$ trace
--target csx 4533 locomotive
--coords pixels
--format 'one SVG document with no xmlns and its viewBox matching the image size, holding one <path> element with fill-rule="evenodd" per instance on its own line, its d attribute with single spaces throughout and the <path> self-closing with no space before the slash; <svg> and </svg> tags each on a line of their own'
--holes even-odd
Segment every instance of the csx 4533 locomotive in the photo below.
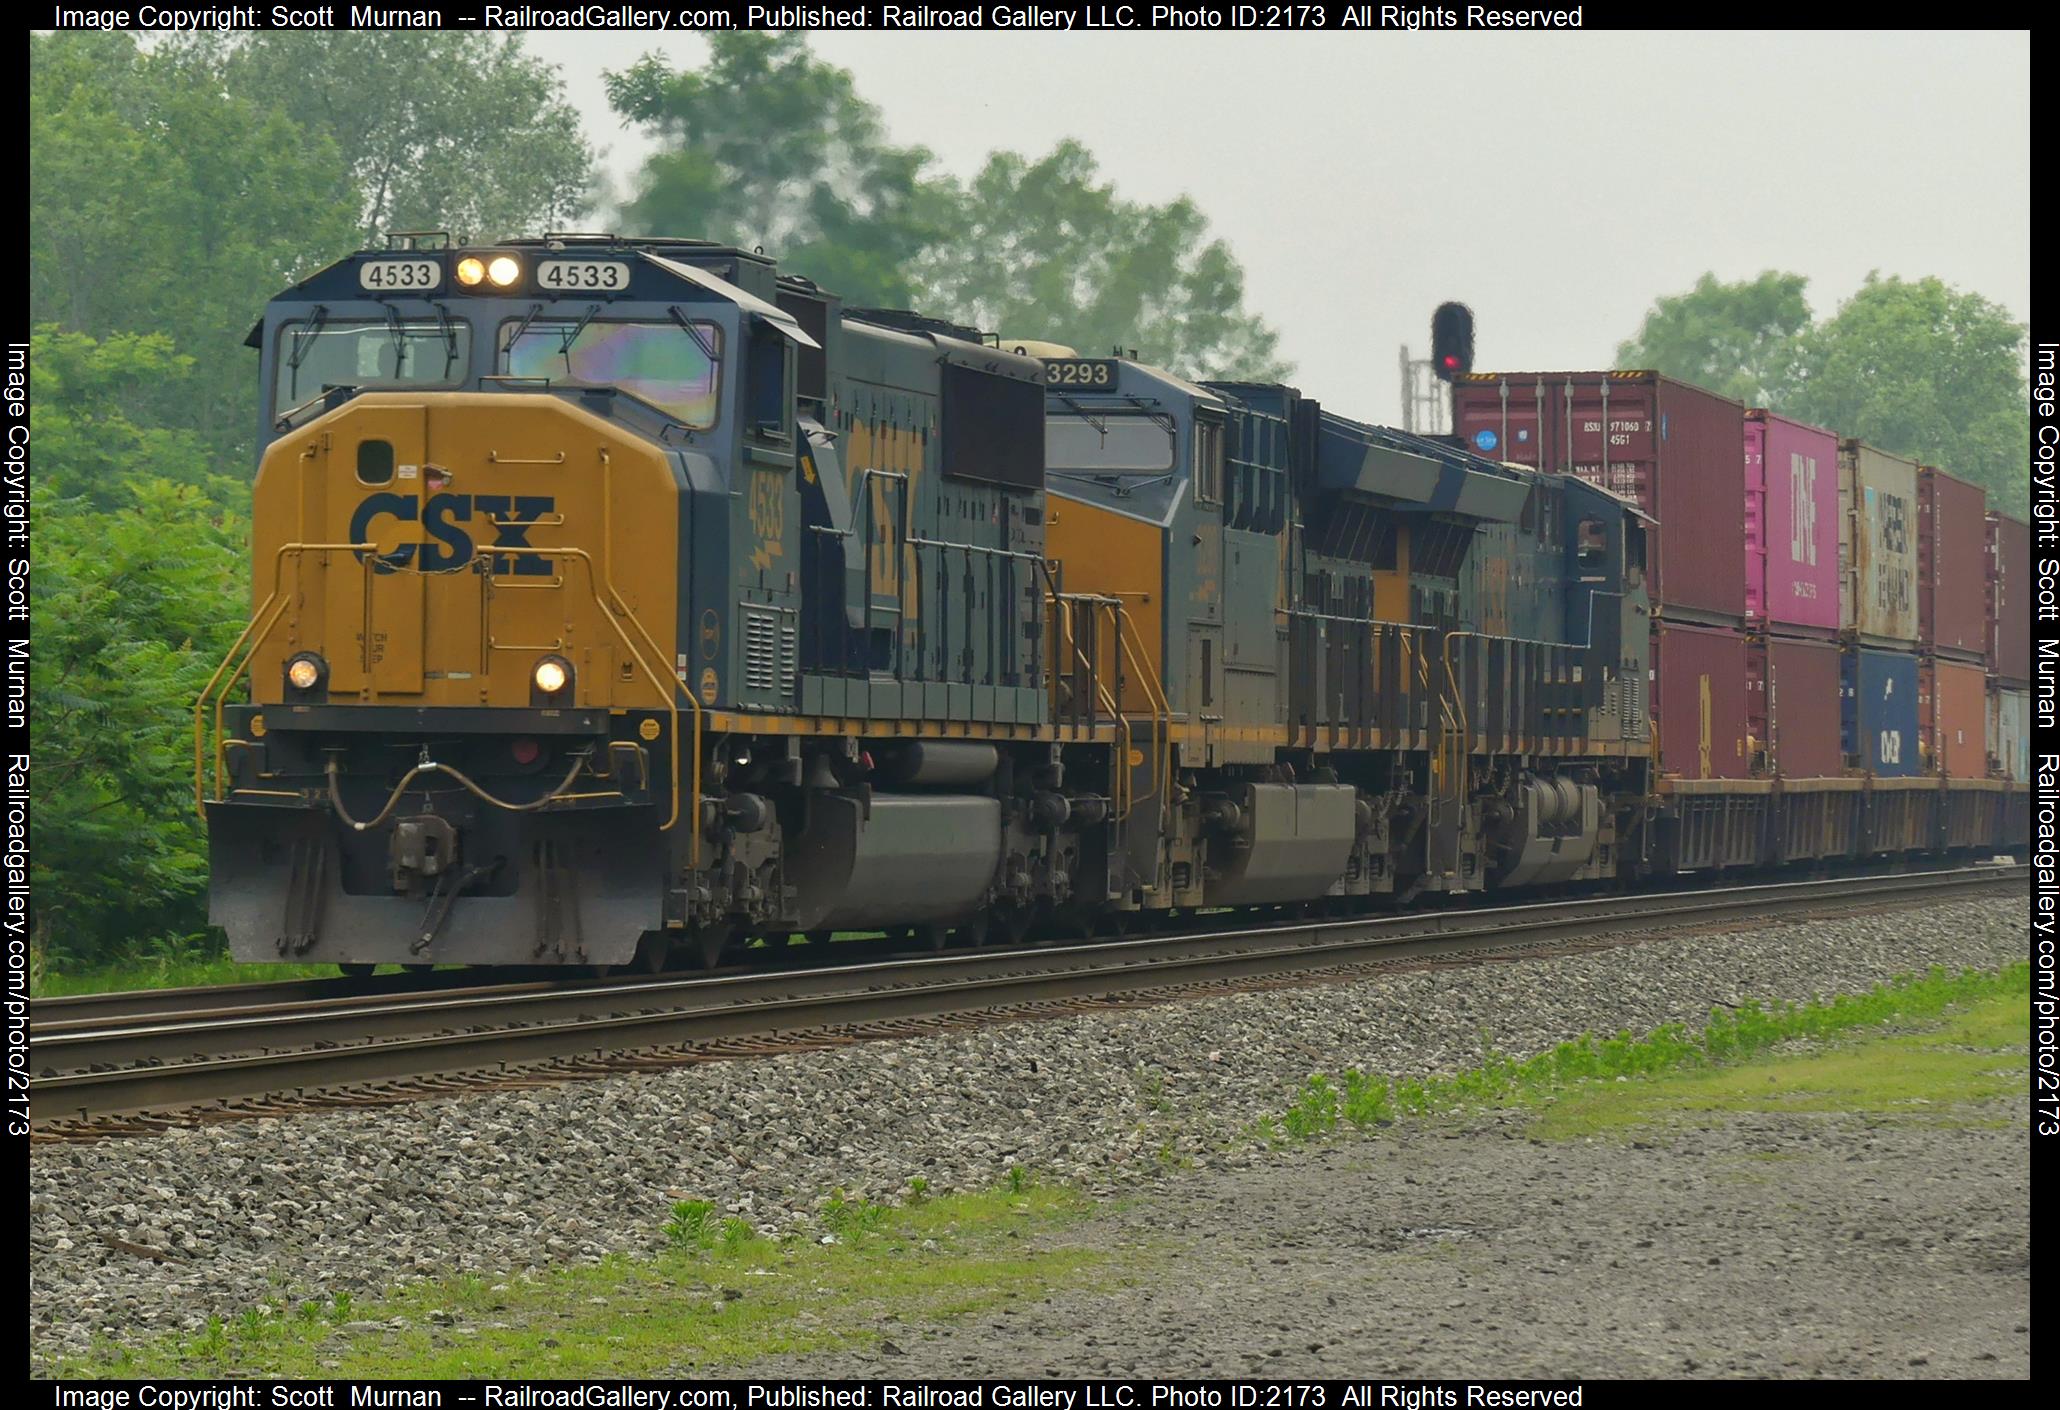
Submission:
<svg viewBox="0 0 2060 1410">
<path fill-rule="evenodd" d="M 1644 518 L 1609 491 L 1335 416 L 1283 385 L 1192 383 L 1134 360 L 1004 339 L 907 313 L 855 309 L 754 253 L 689 241 L 568 236 L 467 249 L 432 240 L 348 257 L 273 299 L 253 335 L 265 385 L 254 518 L 253 618 L 196 715 L 196 775 L 211 837 L 213 914 L 242 960 L 606 966 L 714 960 L 745 939 L 884 929 L 930 945 L 1017 937 L 1039 925 L 1088 931 L 1205 907 L 1348 908 L 1423 892 L 1534 886 L 1635 874 L 1651 785 Z"/>
</svg>

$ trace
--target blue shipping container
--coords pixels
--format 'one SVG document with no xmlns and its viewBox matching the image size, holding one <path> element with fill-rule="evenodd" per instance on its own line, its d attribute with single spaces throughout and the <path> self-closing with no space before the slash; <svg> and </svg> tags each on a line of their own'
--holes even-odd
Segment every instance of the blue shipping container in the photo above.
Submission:
<svg viewBox="0 0 2060 1410">
<path fill-rule="evenodd" d="M 1915 656 L 1896 652 L 1859 648 L 1847 650 L 1843 662 L 1841 698 L 1841 732 L 1844 752 L 1850 764 L 1881 776 L 1904 777 L 1921 773 L 1918 716 L 1918 663 Z"/>
</svg>

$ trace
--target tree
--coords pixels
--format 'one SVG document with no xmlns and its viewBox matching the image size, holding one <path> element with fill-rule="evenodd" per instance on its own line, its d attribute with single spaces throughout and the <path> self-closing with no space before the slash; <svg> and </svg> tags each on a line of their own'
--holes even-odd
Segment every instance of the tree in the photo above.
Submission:
<svg viewBox="0 0 2060 1410">
<path fill-rule="evenodd" d="M 564 228 L 590 209 L 595 159 L 556 67 L 527 51 L 520 36 L 497 37 L 466 33 L 254 31 L 227 38 L 210 35 L 185 42 L 187 55 L 219 71 L 227 88 L 283 115 L 309 134 L 328 138 L 346 157 L 359 200 L 359 245 L 376 246 L 390 229 L 449 229 L 462 238 L 494 239 Z"/>
<path fill-rule="evenodd" d="M 31 338 L 31 437 L 37 449 L 31 523 L 37 553 L 31 593 L 37 644 L 31 660 L 30 742 L 36 761 L 36 886 L 39 944 L 70 959 L 106 956 L 137 940 L 200 931 L 206 871 L 204 839 L 191 803 L 191 703 L 244 621 L 245 525 L 203 492 L 201 443 L 194 433 L 143 427 L 130 420 L 128 387 L 138 377 L 180 382 L 187 367 L 162 337 L 119 336 L 104 342 L 44 328 Z"/>
<path fill-rule="evenodd" d="M 138 423 L 133 412 L 147 390 L 175 393 L 189 381 L 194 359 L 178 354 L 164 334 L 115 334 L 103 341 L 46 325 L 31 337 L 31 365 L 36 393 L 31 424 L 37 453 L 32 461 L 33 492 L 40 497 L 75 501 L 81 506 L 104 512 L 128 504 L 131 480 L 159 479 L 200 489 L 218 502 L 240 508 L 248 504 L 248 482 L 217 473 L 199 436 L 192 431 Z"/>
<path fill-rule="evenodd" d="M 218 467 L 244 474 L 255 420 L 253 359 L 240 343 L 268 297 L 295 276 L 351 248 L 355 201 L 347 170 L 332 143 L 228 90 L 216 74 L 179 53 L 141 53 L 130 36 L 63 33 L 31 37 L 29 266 L 31 318 L 97 337 L 164 332 L 192 358 L 190 375 L 162 383 L 133 382 L 124 410 L 149 423 L 195 430 Z"/>
<path fill-rule="evenodd" d="M 1997 506 L 2022 514 L 2028 491 L 2029 417 L 2024 365 L 2026 329 L 1997 305 L 1974 293 L 1953 289 L 1935 278 L 1907 281 L 1873 274 L 1834 316 L 1799 338 L 1798 363 L 1803 372 L 1792 400 L 1793 414 L 1942 468 L 1986 487 Z"/>
<path fill-rule="evenodd" d="M 1810 326 L 1811 313 L 1804 298 L 1806 276 L 1768 270 L 1752 280 L 1720 284 L 1713 274 L 1704 274 L 1687 294 L 1660 297 L 1647 313 L 1637 337 L 1618 346 L 1616 364 L 1619 368 L 1644 368 L 1699 385 L 1754 406 L 1772 406 L 1783 400 L 1794 387 L 1798 336 Z"/>
<path fill-rule="evenodd" d="M 919 277 L 938 305 L 963 321 L 1010 336 L 1064 341 L 1094 355 L 1119 346 L 1190 376 L 1277 380 L 1291 370 L 1276 358 L 1277 334 L 1245 307 L 1242 269 L 1224 241 L 1208 239 L 1207 221 L 1185 196 L 1161 207 L 1126 201 L 1099 179 L 1096 161 L 1079 143 L 1067 139 L 1041 160 L 997 151 L 967 184 L 950 183 L 939 197 L 950 218 L 938 220 L 950 232 L 921 260 Z"/>
<path fill-rule="evenodd" d="M 1062 339 L 1092 352 L 1119 345 L 1195 375 L 1281 376 L 1273 330 L 1243 308 L 1243 271 L 1190 200 L 1155 207 L 1124 201 L 1098 177 L 1094 160 L 1078 143 L 1066 142 L 1041 161 L 997 152 L 969 183 L 929 174 L 930 153 L 888 142 L 878 111 L 858 94 L 850 72 L 814 58 L 801 34 L 712 33 L 706 69 L 676 73 L 655 55 L 607 78 L 611 102 L 627 121 L 644 126 L 666 144 L 645 165 L 623 219 L 632 230 L 710 239 L 774 252 L 785 270 L 806 275 L 855 304 L 909 307 L 1012 336 Z"/>
<path fill-rule="evenodd" d="M 912 298 L 907 266 L 936 235 L 921 176 L 931 154 L 887 142 L 877 110 L 858 96 L 850 72 L 815 59 L 801 34 L 734 31 L 709 34 L 710 58 L 705 70 L 675 72 L 656 54 L 605 77 L 610 101 L 626 122 L 643 126 L 667 145 L 644 164 L 636 194 L 623 209 L 624 224 L 633 232 L 700 238 L 775 251 L 784 269 L 811 277 L 855 304 L 905 306 Z"/>
</svg>

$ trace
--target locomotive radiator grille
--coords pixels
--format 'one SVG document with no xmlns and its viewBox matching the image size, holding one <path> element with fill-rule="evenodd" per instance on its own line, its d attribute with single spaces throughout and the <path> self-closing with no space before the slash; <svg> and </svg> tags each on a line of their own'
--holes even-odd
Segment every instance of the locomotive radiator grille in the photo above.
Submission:
<svg viewBox="0 0 2060 1410">
<path fill-rule="evenodd" d="M 787 696 L 794 692 L 797 660 L 797 633 L 793 612 L 773 608 L 745 607 L 742 611 L 743 618 L 744 684 L 747 689 Z"/>
</svg>

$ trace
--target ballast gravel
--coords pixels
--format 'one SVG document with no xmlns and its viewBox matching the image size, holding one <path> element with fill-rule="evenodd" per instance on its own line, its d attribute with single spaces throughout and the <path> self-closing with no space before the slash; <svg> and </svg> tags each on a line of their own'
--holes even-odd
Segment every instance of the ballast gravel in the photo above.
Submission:
<svg viewBox="0 0 2060 1410">
<path fill-rule="evenodd" d="M 1307 1074 L 1353 1067 L 1400 1077 L 1461 1068 L 1479 1060 L 1483 1043 L 1522 1056 L 1588 1032 L 1700 1022 L 1714 1005 L 1851 992 L 1931 965 L 1992 967 L 2024 956 L 2023 901 L 2010 897 L 1800 919 L 1728 931 L 1695 931 L 1567 957 L 1403 973 L 1163 1005 L 390 1107 L 223 1124 L 150 1137 L 38 1148 L 30 1159 L 30 1334 L 33 1365 L 45 1370 L 104 1336 L 126 1343 L 198 1327 L 268 1300 L 376 1296 L 414 1278 L 505 1272 L 659 1248 L 673 1201 L 706 1198 L 773 1235 L 806 1233 L 831 1192 L 893 1200 L 919 1175 L 932 1191 L 990 1187 L 1013 1167 L 1097 1193 L 1168 1179 L 1168 1165 L 1245 1171 L 1277 1159 L 1243 1138 L 1257 1119 L 1280 1112 Z M 1522 1201 L 1524 1176 L 1512 1166 L 1505 1198 Z"/>
</svg>

